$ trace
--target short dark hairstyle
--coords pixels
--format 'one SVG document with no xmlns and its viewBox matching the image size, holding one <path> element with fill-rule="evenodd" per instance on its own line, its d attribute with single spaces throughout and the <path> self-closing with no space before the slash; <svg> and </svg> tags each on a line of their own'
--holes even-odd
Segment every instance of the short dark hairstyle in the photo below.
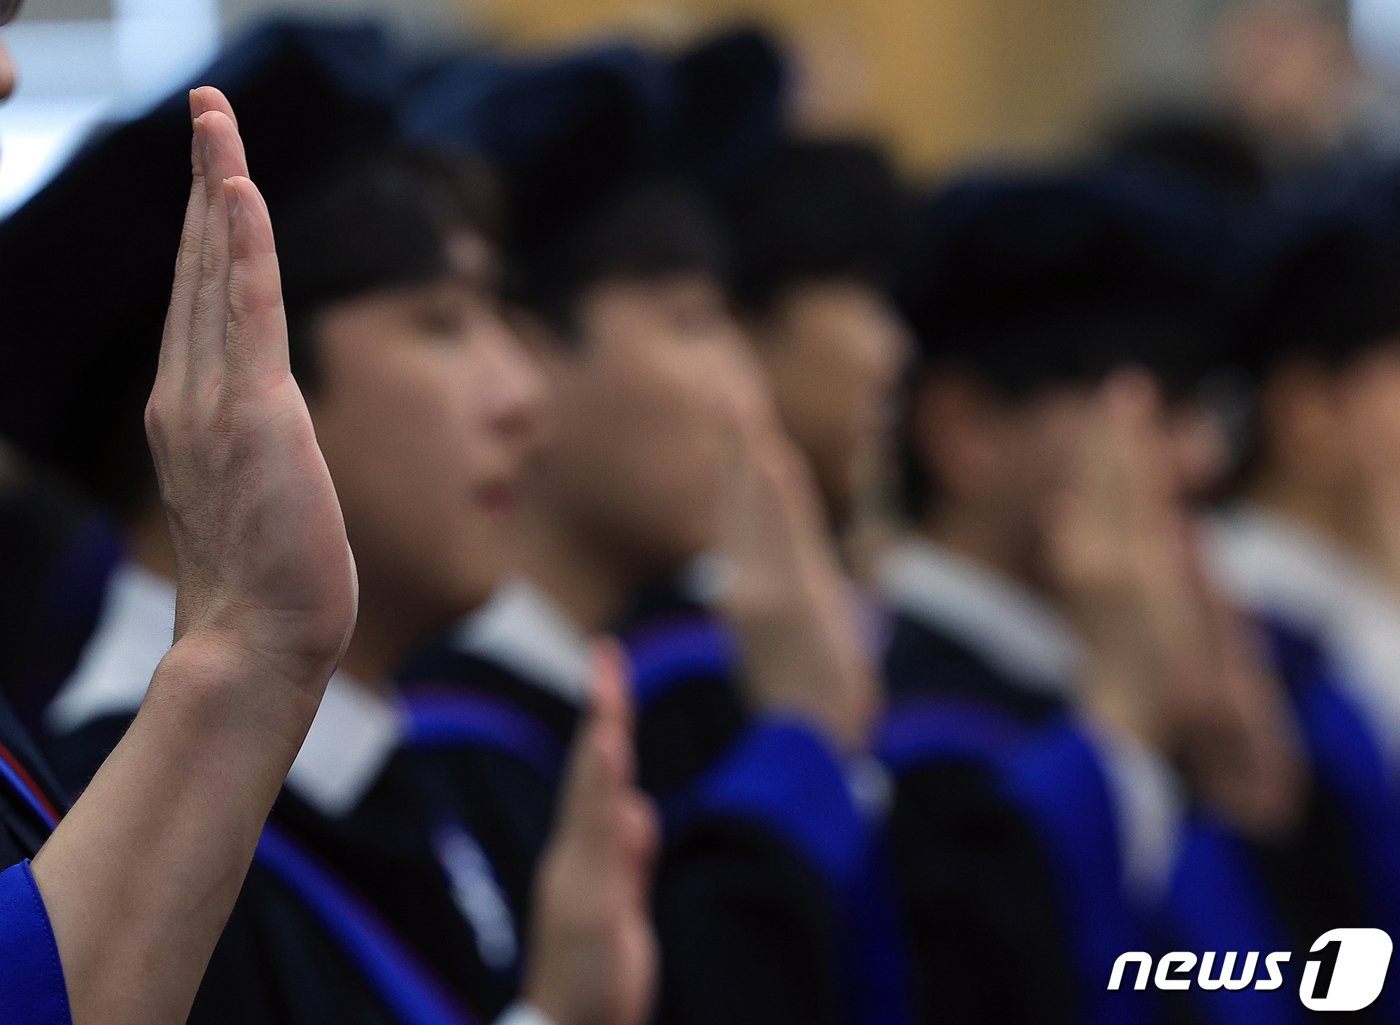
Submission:
<svg viewBox="0 0 1400 1025">
<path fill-rule="evenodd" d="M 1350 214 L 1322 218 L 1298 232 L 1277 248 L 1260 276 L 1243 321 L 1237 361 L 1257 379 L 1265 378 L 1272 368 L 1288 360 L 1304 359 L 1333 370 L 1342 368 L 1400 334 L 1400 242 L 1390 224 Z"/>
<path fill-rule="evenodd" d="M 881 287 L 888 285 L 903 248 L 910 204 L 893 168 L 878 146 L 860 140 L 841 140 L 788 141 L 730 205 L 729 219 L 735 255 L 734 294 L 740 308 L 761 314 L 789 287 L 806 282 L 850 277 Z"/>
<path fill-rule="evenodd" d="M 1026 402 L 1050 388 L 1096 384 L 1116 368 L 1135 364 L 1152 373 L 1171 400 L 1188 396 L 1228 348 L 1234 311 L 1223 271 L 1212 263 L 1228 247 L 1226 223 L 1214 217 L 1215 206 L 1171 194 L 1163 197 L 1158 179 L 1081 172 L 1051 175 L 988 175 L 965 179 L 932 198 L 925 210 L 919 245 L 911 253 L 898 295 L 918 343 L 918 356 L 910 378 L 911 397 L 937 371 L 958 368 L 1012 403 Z M 925 470 L 908 416 L 901 432 L 902 507 L 911 518 L 923 515 L 938 491 Z"/>
<path fill-rule="evenodd" d="M 677 182 L 650 182 L 622 188 L 592 206 L 559 234 L 517 251 L 510 272 L 509 300 L 537 315 L 568 340 L 576 336 L 578 303 L 593 288 L 607 281 L 623 279 L 655 279 L 683 273 L 709 274 L 723 282 L 727 272 L 726 252 L 722 234 L 711 209 L 695 189 Z"/>
<path fill-rule="evenodd" d="M 329 306 L 351 298 L 391 288 L 433 283 L 451 271 L 447 250 L 453 235 L 475 234 L 498 248 L 502 244 L 504 219 L 497 180 L 481 159 L 436 148 L 390 148 L 343 164 L 317 179 L 274 213 L 288 324 L 292 368 L 304 390 L 317 387 L 314 336 L 316 317 Z"/>
<path fill-rule="evenodd" d="M 314 393 L 316 382 L 314 323 L 318 314 L 333 303 L 385 288 L 432 280 L 446 272 L 446 241 L 459 229 L 490 234 L 498 223 L 492 210 L 493 187 L 483 166 L 442 152 L 387 149 L 348 160 L 307 182 L 296 194 L 271 204 L 284 290 L 292 367 L 304 389 Z M 142 312 L 129 320 L 130 342 L 112 348 L 123 355 L 117 371 L 108 377 L 99 420 L 87 425 L 81 464 L 64 466 L 101 502 L 123 519 L 141 511 L 155 493 L 155 481 L 142 425 L 142 411 L 154 377 L 156 349 L 170 286 L 168 274 L 156 274 L 153 268 L 129 303 Z"/>
</svg>

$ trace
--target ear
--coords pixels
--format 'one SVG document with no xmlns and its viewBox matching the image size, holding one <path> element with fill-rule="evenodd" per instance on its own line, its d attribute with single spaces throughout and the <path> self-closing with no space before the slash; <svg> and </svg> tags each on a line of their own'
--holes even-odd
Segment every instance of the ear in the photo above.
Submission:
<svg viewBox="0 0 1400 1025">
<path fill-rule="evenodd" d="M 923 470 L 936 485 L 935 490 L 955 498 L 977 488 L 995 457 L 994 398 L 985 386 L 970 375 L 959 371 L 940 370 L 926 376 L 913 393 L 910 419 L 911 443 Z"/>
</svg>

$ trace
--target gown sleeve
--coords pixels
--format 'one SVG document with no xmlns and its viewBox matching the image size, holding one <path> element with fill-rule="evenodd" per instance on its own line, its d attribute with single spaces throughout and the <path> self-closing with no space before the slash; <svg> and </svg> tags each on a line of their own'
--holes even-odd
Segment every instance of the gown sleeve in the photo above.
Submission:
<svg viewBox="0 0 1400 1025">
<path fill-rule="evenodd" d="M 15 1025 L 72 1025 L 64 975 L 49 917 L 31 871 L 29 861 L 25 860 L 0 873 L 0 1007 L 4 1010 L 3 1019 Z"/>
</svg>

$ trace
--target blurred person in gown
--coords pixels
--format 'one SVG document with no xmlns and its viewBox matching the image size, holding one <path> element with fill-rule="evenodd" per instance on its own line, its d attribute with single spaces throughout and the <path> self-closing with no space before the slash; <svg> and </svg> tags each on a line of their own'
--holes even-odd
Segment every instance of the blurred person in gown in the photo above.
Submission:
<svg viewBox="0 0 1400 1025">
<path fill-rule="evenodd" d="M 1240 828 L 1273 828 L 1293 815 L 1296 797 L 1289 749 L 1273 743 L 1277 693 L 1250 660 L 1234 617 L 1207 585 L 1193 538 L 1191 505 L 1221 471 L 1217 442 L 1194 388 L 1230 331 L 1225 298 L 1201 255 L 1223 244 L 1210 206 L 1163 209 L 1148 180 L 1085 173 L 973 177 L 934 197 L 903 295 L 921 346 L 902 435 L 911 538 L 888 554 L 879 573 L 896 622 L 884 669 L 891 703 L 878 748 L 897 779 L 891 835 L 921 1017 L 1128 1022 L 1163 1012 L 1154 994 L 1104 991 L 1114 961 L 1124 950 L 1209 949 L 1236 929 L 1265 937 L 1267 912 L 1244 896 L 1226 910 L 1201 879 L 1249 881 L 1193 809 L 1198 794 Z M 1179 1012 L 1208 1019 L 1232 1007 L 1205 994 L 1173 1000 Z M 1252 996 L 1235 1001 L 1248 1014 L 1265 1009 Z"/>
</svg>

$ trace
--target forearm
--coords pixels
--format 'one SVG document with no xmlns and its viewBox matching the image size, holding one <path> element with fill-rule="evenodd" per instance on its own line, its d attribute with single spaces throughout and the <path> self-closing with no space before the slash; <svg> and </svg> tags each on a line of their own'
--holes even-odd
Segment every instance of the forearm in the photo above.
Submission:
<svg viewBox="0 0 1400 1025">
<path fill-rule="evenodd" d="M 264 822 L 316 708 L 298 689 L 269 686 L 265 668 L 237 656 L 231 648 L 204 640 L 185 640 L 172 649 L 155 673 L 146 701 L 131 728 L 32 864 L 52 924 L 66 976 L 75 1025 L 160 1025 L 184 1022 L 209 958 L 241 886 Z"/>
</svg>

